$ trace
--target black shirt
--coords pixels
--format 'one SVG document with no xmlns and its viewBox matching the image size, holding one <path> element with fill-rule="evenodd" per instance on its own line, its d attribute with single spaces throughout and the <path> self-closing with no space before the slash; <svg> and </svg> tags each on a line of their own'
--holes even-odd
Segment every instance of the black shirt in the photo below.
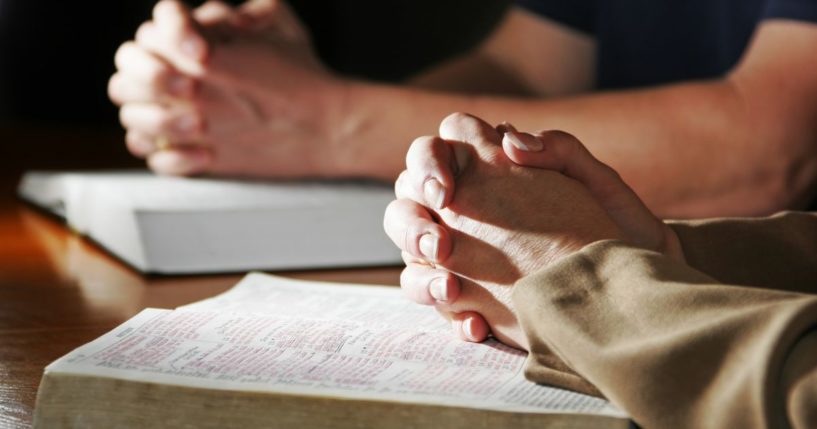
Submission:
<svg viewBox="0 0 817 429">
<path fill-rule="evenodd" d="M 739 60 L 759 22 L 765 19 L 778 18 L 817 22 L 817 0 L 537 0 L 518 0 L 517 4 L 532 12 L 593 36 L 598 46 L 597 85 L 598 89 L 644 86 L 687 80 L 718 77 L 731 69 Z"/>
</svg>

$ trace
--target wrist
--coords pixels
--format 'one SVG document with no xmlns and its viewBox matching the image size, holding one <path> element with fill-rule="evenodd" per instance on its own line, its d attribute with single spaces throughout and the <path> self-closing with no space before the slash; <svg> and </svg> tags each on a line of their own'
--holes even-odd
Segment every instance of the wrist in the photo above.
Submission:
<svg viewBox="0 0 817 429">
<path fill-rule="evenodd" d="M 384 93 L 385 86 L 349 79 L 338 79 L 332 91 L 332 105 L 327 129 L 326 140 L 331 147 L 332 169 L 340 175 L 351 177 L 365 177 L 389 180 L 393 180 L 403 167 L 403 156 L 395 156 L 395 147 L 389 145 L 396 138 L 394 129 L 380 125 L 389 123 L 389 117 L 383 110 L 391 96 Z M 401 161 L 395 164 L 395 160 Z"/>
<path fill-rule="evenodd" d="M 314 124 L 316 129 L 315 138 L 318 142 L 321 149 L 317 155 L 321 161 L 321 173 L 334 177 L 345 175 L 347 170 L 345 165 L 343 152 L 349 141 L 349 136 L 344 131 L 346 120 L 346 110 L 350 103 L 349 98 L 350 82 L 343 78 L 327 74 L 323 83 L 315 92 L 318 96 L 315 113 L 318 117 Z"/>
<path fill-rule="evenodd" d="M 361 168 L 362 161 L 360 158 L 366 154 L 356 149 L 362 136 L 364 125 L 368 120 L 361 110 L 361 103 L 365 103 L 365 97 L 362 93 L 364 84 L 350 79 L 340 78 L 334 78 L 328 90 L 324 91 L 325 107 L 325 116 L 321 133 L 324 141 L 328 146 L 328 152 L 327 161 L 331 164 L 327 166 L 335 175 L 346 176 L 367 176 L 366 172 Z"/>
</svg>

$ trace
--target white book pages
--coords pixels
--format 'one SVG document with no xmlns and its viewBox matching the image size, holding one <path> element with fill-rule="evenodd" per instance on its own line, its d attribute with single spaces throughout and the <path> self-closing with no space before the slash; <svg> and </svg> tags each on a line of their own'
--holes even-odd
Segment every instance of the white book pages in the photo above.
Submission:
<svg viewBox="0 0 817 429">
<path fill-rule="evenodd" d="M 122 198 L 134 209 L 145 212 L 220 211 L 272 208 L 295 208 L 315 206 L 362 205 L 373 202 L 382 202 L 384 198 L 393 199 L 393 193 L 389 187 L 382 184 L 366 181 L 322 181 L 318 180 L 274 181 L 222 179 L 198 177 L 194 178 L 155 175 L 147 171 L 137 170 L 115 170 L 94 172 L 30 172 L 25 175 L 19 191 L 23 196 L 45 206 L 51 206 L 67 199 L 75 188 L 93 189 L 92 193 L 100 193 L 111 198 Z"/>
<path fill-rule="evenodd" d="M 280 317 L 287 317 L 345 322 L 376 323 L 403 328 L 413 328 L 450 333 L 449 324 L 430 307 L 418 305 L 405 298 L 398 287 L 389 286 L 358 285 L 298 280 L 255 272 L 247 274 L 237 285 L 220 295 L 177 308 L 183 310 L 258 313 L 274 314 Z"/>
<path fill-rule="evenodd" d="M 49 373 L 83 374 L 214 389 L 298 394 L 440 405 L 530 413 L 585 413 L 626 418 L 625 414 L 604 400 L 560 389 L 533 384 L 524 379 L 523 370 L 526 354 L 494 341 L 477 344 L 456 340 L 432 308 L 403 303 L 398 289 L 297 282 L 253 274 L 232 291 L 201 303 L 172 310 L 147 309 L 111 332 L 61 358 L 45 369 Z"/>
<path fill-rule="evenodd" d="M 174 274 L 245 271 L 255 269 L 291 269 L 400 264 L 399 250 L 392 244 L 382 229 L 382 219 L 386 206 L 394 198 L 392 189 L 387 185 L 357 181 L 285 181 L 273 182 L 156 176 L 146 171 L 109 171 L 105 172 L 62 173 L 30 172 L 25 175 L 18 191 L 22 197 L 63 217 L 72 228 L 90 237 L 126 262 L 143 272 Z"/>
</svg>

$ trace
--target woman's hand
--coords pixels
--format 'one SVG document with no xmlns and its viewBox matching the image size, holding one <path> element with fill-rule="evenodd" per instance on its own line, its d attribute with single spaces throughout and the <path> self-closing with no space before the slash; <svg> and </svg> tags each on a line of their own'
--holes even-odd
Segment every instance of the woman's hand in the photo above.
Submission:
<svg viewBox="0 0 817 429">
<path fill-rule="evenodd" d="M 465 339 L 481 342 L 491 330 L 500 340 L 525 348 L 527 343 L 517 324 L 510 298 L 513 285 L 518 279 L 593 242 L 606 239 L 620 239 L 682 258 L 677 239 L 669 228 L 652 215 L 614 171 L 594 158 L 575 138 L 566 133 L 554 131 L 533 135 L 517 132 L 509 124 L 494 128 L 470 115 L 454 114 L 444 120 L 440 128 L 440 137 L 421 137 L 412 144 L 407 156 L 407 170 L 402 173 L 396 185 L 397 200 L 388 207 L 384 223 L 387 233 L 403 251 L 407 266 L 401 277 L 401 285 L 409 296 L 419 303 L 432 304 L 452 318 L 455 330 Z"/>
</svg>

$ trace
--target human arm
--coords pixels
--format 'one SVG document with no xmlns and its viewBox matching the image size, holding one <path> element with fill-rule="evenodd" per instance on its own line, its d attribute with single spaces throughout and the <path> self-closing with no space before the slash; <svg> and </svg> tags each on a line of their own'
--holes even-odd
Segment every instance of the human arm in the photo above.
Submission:
<svg viewBox="0 0 817 429">
<path fill-rule="evenodd" d="M 554 383 L 546 364 L 555 356 L 595 386 L 606 397 L 625 409 L 642 427 L 746 427 L 813 427 L 817 422 L 817 305 L 816 296 L 722 284 L 697 270 L 662 255 L 612 240 L 593 244 L 516 283 L 513 295 L 519 320 L 531 346 L 526 375 L 536 382 Z M 781 277 L 778 284 L 786 284 L 789 279 Z"/>
<path fill-rule="evenodd" d="M 555 24 L 518 11 L 510 13 L 494 35 L 467 60 L 490 64 L 533 96 L 518 97 L 453 93 L 414 87 L 379 84 L 305 72 L 282 88 L 275 86 L 281 78 L 298 74 L 298 62 L 283 66 L 272 50 L 248 67 L 260 73 L 242 76 L 242 69 L 218 71 L 218 64 L 237 64 L 236 58 L 211 62 L 203 76 L 232 75 L 237 82 L 257 81 L 254 87 L 268 90 L 252 91 L 260 106 L 278 104 L 265 102 L 264 95 L 298 101 L 290 106 L 297 113 L 293 119 L 287 109 L 262 109 L 262 120 L 229 129 L 257 128 L 278 133 L 258 133 L 246 144 L 229 146 L 227 135 L 211 136 L 211 143 L 221 154 L 237 153 L 225 163 L 217 156 L 213 162 L 188 172 L 236 173 L 242 163 L 252 165 L 248 174 L 267 176 L 293 175 L 366 176 L 392 180 L 402 168 L 401 155 L 414 135 L 433 133 L 440 118 L 452 111 L 469 111 L 495 123 L 507 119 L 525 129 L 564 129 L 578 136 L 601 159 L 617 169 L 654 211 L 662 217 L 694 217 L 769 213 L 803 204 L 812 193 L 817 172 L 817 131 L 812 124 L 817 111 L 817 80 L 812 72 L 816 58 L 811 54 L 817 44 L 817 26 L 782 20 L 764 22 L 740 64 L 725 77 L 707 82 L 690 82 L 645 89 L 552 98 L 547 96 L 588 91 L 592 77 L 594 45 L 591 39 L 563 29 L 567 47 L 578 47 L 577 61 L 569 64 L 566 50 L 543 50 L 539 56 L 530 54 L 544 40 L 554 40 Z M 147 121 L 123 117 L 126 128 L 155 136 L 172 129 L 172 116 L 168 113 Z M 425 85 L 431 88 L 449 88 L 452 80 L 466 81 L 467 66 Z M 192 104 L 203 122 L 214 124 L 231 117 L 210 118 L 206 109 Z M 268 159 L 264 145 L 276 147 L 276 159 Z M 275 160 L 285 156 L 296 161 L 279 166 Z M 174 66 L 179 55 L 167 51 L 167 60 Z M 141 156 L 153 155 L 149 150 L 136 153 Z"/>
<path fill-rule="evenodd" d="M 128 131 L 127 146 L 135 156 L 147 158 L 150 166 L 159 173 L 184 174 L 202 173 L 265 176 L 371 176 L 387 179 L 394 178 L 395 148 L 402 151 L 406 144 L 392 139 L 376 141 L 379 137 L 362 135 L 352 141 L 346 138 L 362 124 L 345 115 L 359 103 L 351 98 L 350 81 L 329 73 L 319 64 L 302 26 L 283 2 L 271 0 L 251 0 L 234 9 L 213 0 L 191 12 L 178 2 L 162 1 L 154 8 L 154 19 L 141 25 L 135 41 L 123 44 L 116 56 L 118 72 L 110 79 L 109 95 L 121 107 L 119 118 Z M 592 45 L 588 37 L 552 23 L 541 32 L 539 19 L 512 13 L 492 41 L 446 64 L 411 81 L 415 92 L 421 87 L 449 88 L 469 80 L 469 85 L 504 80 L 508 86 L 521 72 L 513 69 L 513 60 L 521 53 L 501 56 L 496 46 L 527 40 L 526 53 L 534 47 L 551 61 L 557 59 L 566 66 L 555 68 L 542 57 L 522 63 L 528 72 L 552 70 L 538 77 L 535 86 L 523 91 L 571 92 L 590 85 L 590 79 L 578 69 L 593 70 L 580 64 L 592 60 Z M 461 65 L 490 64 L 493 70 L 505 70 L 486 79 L 480 72 L 470 81 L 466 75 L 475 71 Z M 190 55 L 185 48 L 191 40 L 204 47 L 200 54 Z M 169 140 L 173 145 L 157 150 L 156 140 Z M 282 26 L 299 30 L 279 33 Z M 470 89 L 484 91 L 490 89 L 481 85 Z M 249 19 L 253 26 L 237 24 Z M 180 81 L 183 91 L 176 90 Z"/>
<path fill-rule="evenodd" d="M 717 253 L 739 243 L 757 249 L 767 242 L 786 253 L 769 261 L 778 290 L 722 283 L 684 263 L 684 256 L 659 248 L 646 248 L 660 241 L 650 217 L 637 214 L 645 209 L 625 191 L 626 185 L 581 147 L 548 133 L 538 137 L 506 131 L 501 153 L 518 165 L 534 165 L 567 175 L 585 186 L 584 192 L 572 188 L 568 195 L 549 191 L 573 185 L 510 168 L 510 174 L 470 166 L 469 152 L 458 149 L 459 142 L 477 142 L 479 157 L 501 170 L 503 159 L 497 159 L 498 139 L 486 125 L 464 115 L 451 115 L 440 128 L 451 150 L 423 139 L 416 140 L 407 158 L 409 168 L 397 183 L 398 193 L 415 202 L 424 200 L 423 187 L 412 186 L 414 169 L 451 165 L 456 174 L 438 179 L 445 184 L 456 181 L 456 191 L 430 207 L 435 217 L 425 216 L 404 199 L 391 204 L 385 219 L 387 232 L 403 251 L 408 265 L 400 282 L 411 298 L 450 313 L 456 334 L 473 342 L 474 322 L 487 322 L 502 338 L 531 351 L 526 374 L 535 381 L 605 396 L 626 410 L 643 427 L 810 427 L 815 424 L 817 320 L 817 296 L 787 292 L 803 281 L 807 289 L 814 281 L 816 215 L 793 214 L 762 220 L 716 220 L 698 231 L 698 237 L 709 236 L 708 253 L 701 241 L 680 243 L 696 259 L 709 254 L 711 266 L 733 264 L 720 270 L 725 275 L 747 263 L 762 271 L 762 259 L 735 260 Z M 441 301 L 427 281 L 444 275 L 454 273 L 462 288 Z M 440 235 L 439 251 L 430 259 L 417 240 L 428 233 Z M 616 227 L 582 238 L 588 224 L 609 225 L 611 221 Z M 522 145 L 510 144 L 511 135 L 526 138 Z M 513 185 L 496 187 L 503 180 Z M 791 261 L 786 270 L 780 262 Z M 571 247 L 584 242 L 580 250 Z"/>
<path fill-rule="evenodd" d="M 692 82 L 647 89 L 622 91 L 553 99 L 524 99 L 489 96 L 456 96 L 358 84 L 349 123 L 356 124 L 349 136 L 377 135 L 377 141 L 408 140 L 402 134 L 429 132 L 429 127 L 416 124 L 430 122 L 453 109 L 474 113 L 490 122 L 511 121 L 522 129 L 564 129 L 578 136 L 597 157 L 614 167 L 660 217 L 703 217 L 715 215 L 755 215 L 803 205 L 813 191 L 817 168 L 817 129 L 812 125 L 817 109 L 817 80 L 811 72 L 817 60 L 811 53 L 817 44 L 817 26 L 787 21 L 771 21 L 762 25 L 741 63 L 724 78 L 708 82 Z M 375 106 L 386 105 L 390 100 L 402 100 L 385 111 L 374 114 Z M 408 116 L 413 121 L 398 121 Z"/>
</svg>

